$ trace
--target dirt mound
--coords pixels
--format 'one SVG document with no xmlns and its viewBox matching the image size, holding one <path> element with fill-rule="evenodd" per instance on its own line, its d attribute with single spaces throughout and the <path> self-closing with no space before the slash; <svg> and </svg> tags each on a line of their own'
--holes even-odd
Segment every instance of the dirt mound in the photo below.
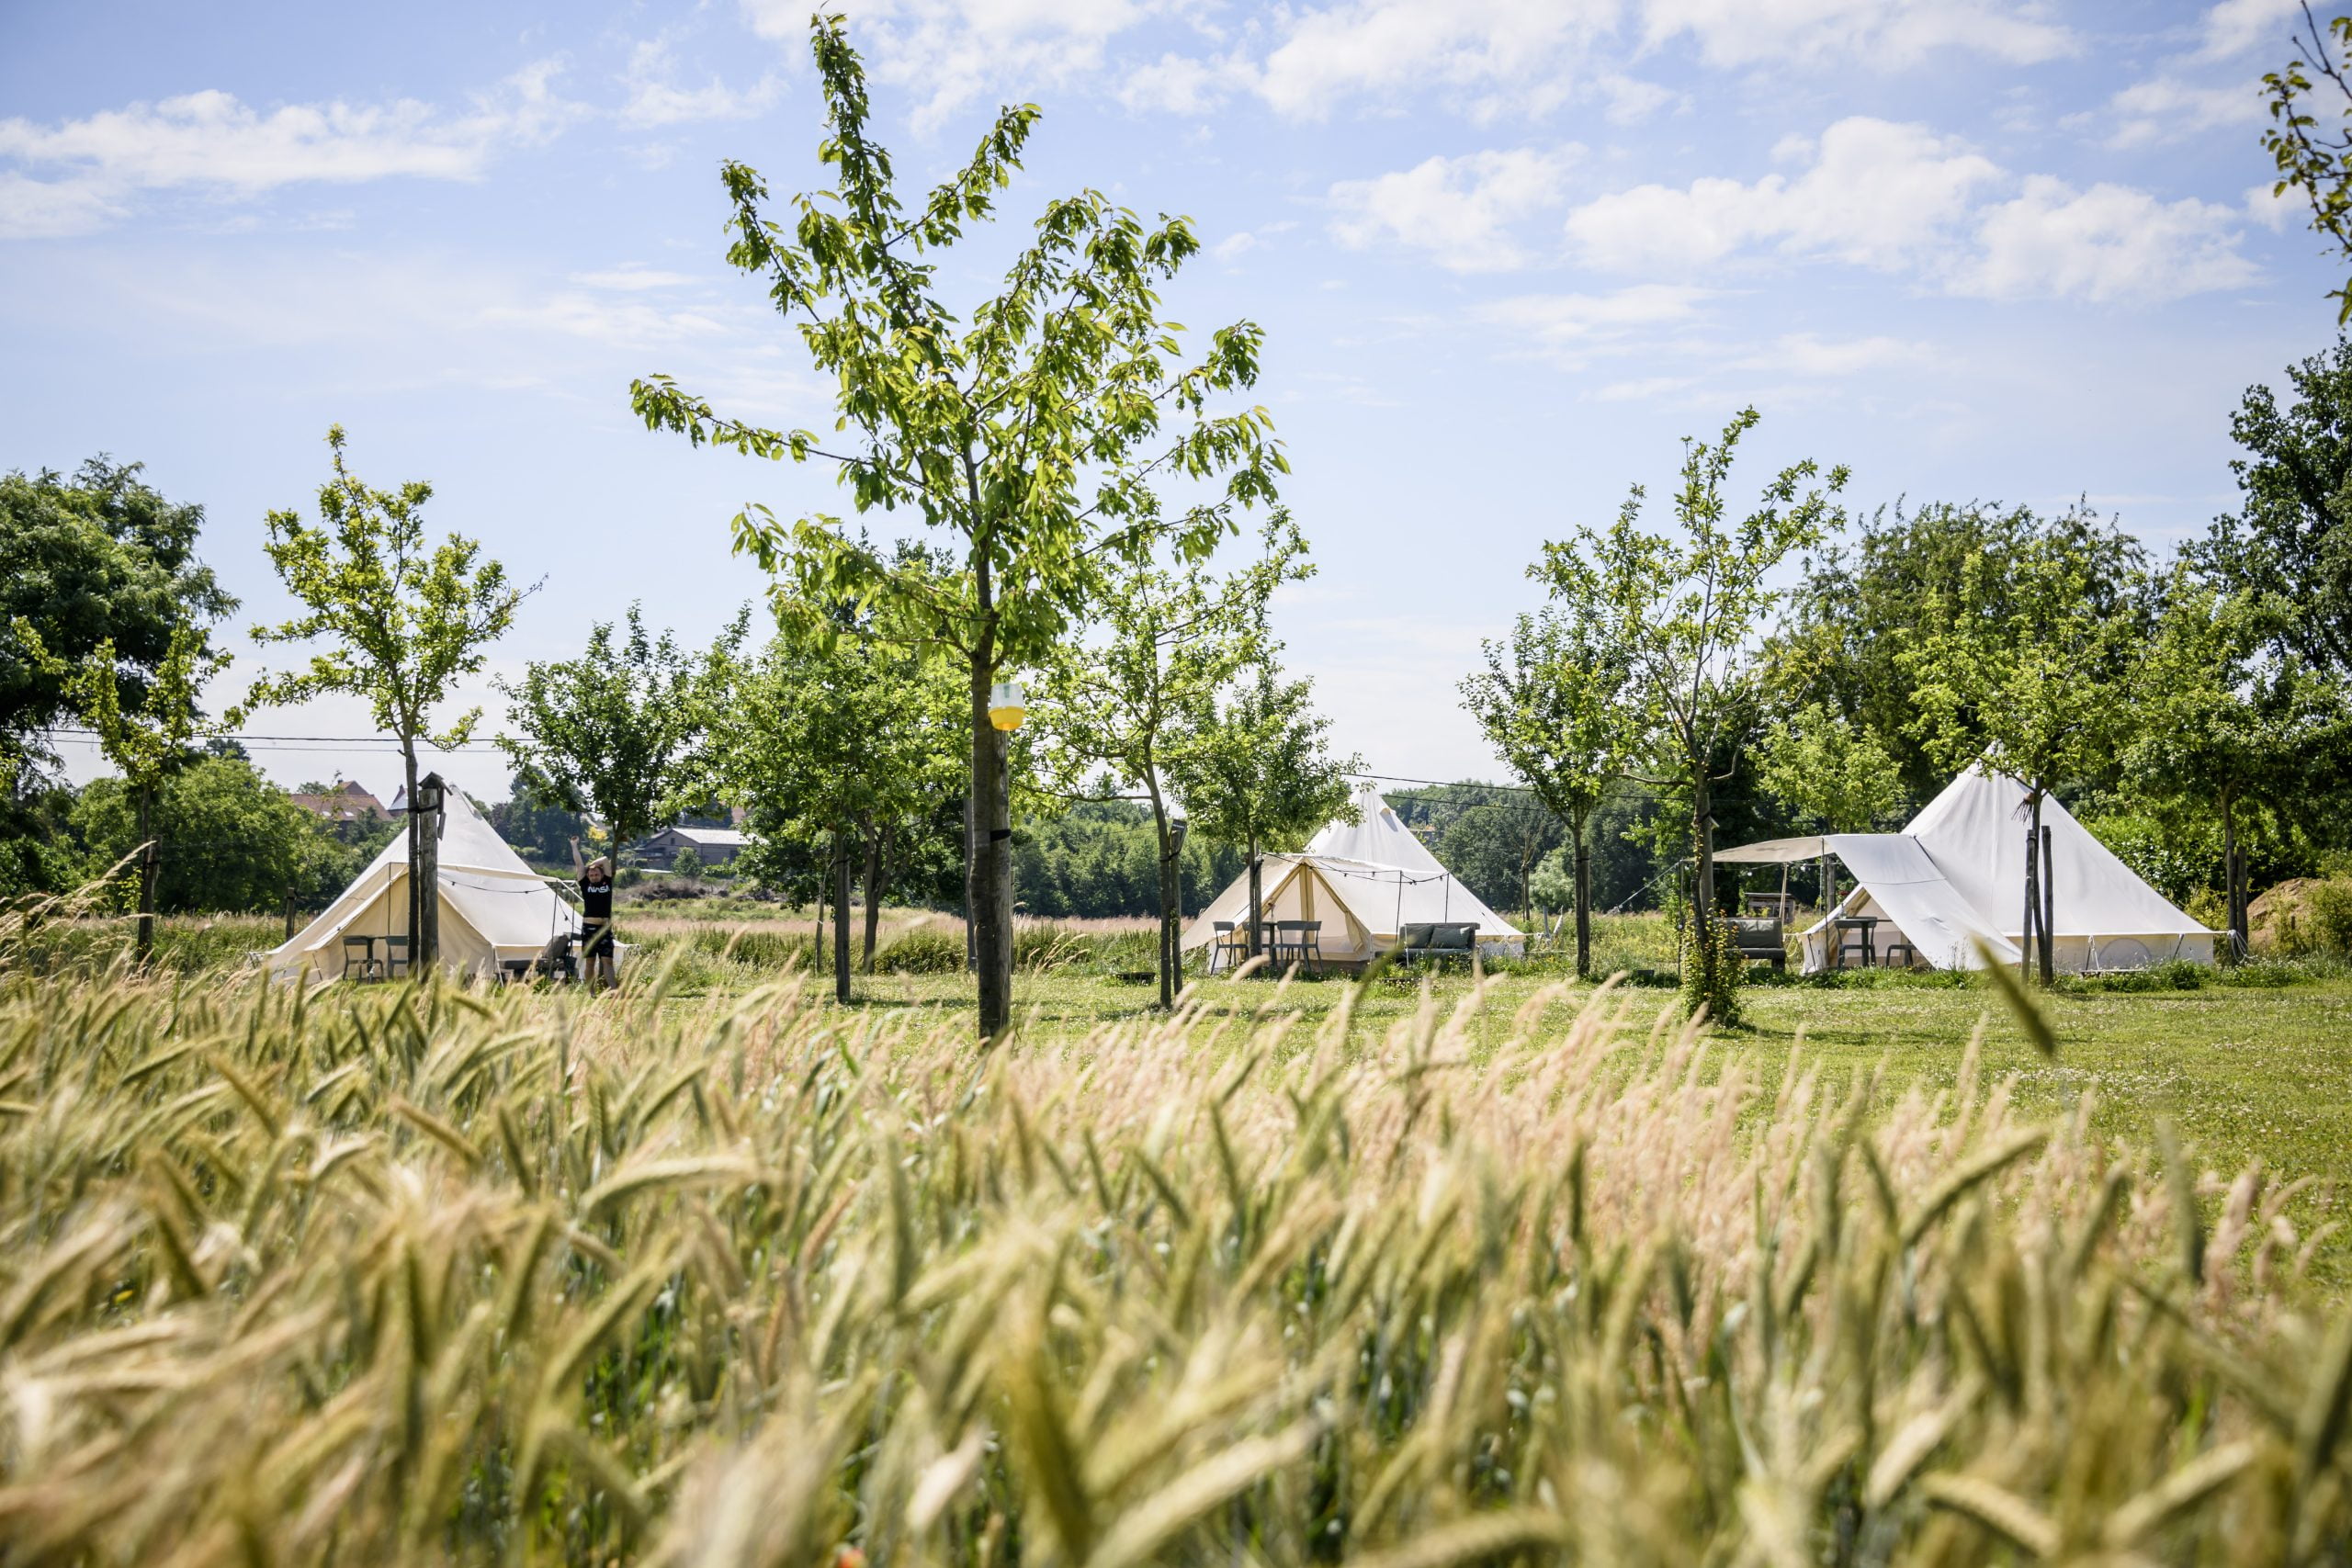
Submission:
<svg viewBox="0 0 2352 1568">
<path fill-rule="evenodd" d="M 2326 878 L 2290 878 L 2273 886 L 2253 900 L 2248 908 L 2250 945 L 2257 953 L 2291 953 L 2324 944 L 2329 921 L 2322 908 L 2331 886 Z"/>
</svg>

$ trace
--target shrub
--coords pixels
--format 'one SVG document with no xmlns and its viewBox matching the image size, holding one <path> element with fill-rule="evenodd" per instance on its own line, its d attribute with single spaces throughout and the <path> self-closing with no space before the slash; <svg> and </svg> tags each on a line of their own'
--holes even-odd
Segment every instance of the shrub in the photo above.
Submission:
<svg viewBox="0 0 2352 1568">
<path fill-rule="evenodd" d="M 922 929 L 908 931 L 877 950 L 876 968 L 882 973 L 928 975 L 962 973 L 967 967 L 967 942 L 960 933 Z"/>
<path fill-rule="evenodd" d="M 1730 919 L 1719 913 L 1694 919 L 1686 925 L 1683 941 L 1682 1000 L 1686 1014 L 1695 1016 L 1702 1007 L 1708 1019 L 1723 1028 L 1737 1027 L 1741 1015 L 1739 994 L 1745 964 L 1736 948 L 1736 929 Z"/>
</svg>

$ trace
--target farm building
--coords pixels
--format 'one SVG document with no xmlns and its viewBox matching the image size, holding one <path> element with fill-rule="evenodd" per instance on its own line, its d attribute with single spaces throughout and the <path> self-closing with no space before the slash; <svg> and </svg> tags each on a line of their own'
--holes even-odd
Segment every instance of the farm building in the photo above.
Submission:
<svg viewBox="0 0 2352 1568">
<path fill-rule="evenodd" d="M 665 829 L 639 842 L 634 851 L 645 865 L 664 868 L 673 865 L 680 852 L 692 848 L 703 866 L 709 867 L 731 859 L 751 842 L 747 834 L 738 829 L 695 827 L 673 827 Z"/>
</svg>

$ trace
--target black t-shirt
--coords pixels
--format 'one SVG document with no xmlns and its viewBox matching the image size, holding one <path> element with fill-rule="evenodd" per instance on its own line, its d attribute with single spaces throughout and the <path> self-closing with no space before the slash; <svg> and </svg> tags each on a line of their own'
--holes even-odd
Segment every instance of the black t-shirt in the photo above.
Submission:
<svg viewBox="0 0 2352 1568">
<path fill-rule="evenodd" d="M 613 885 L 609 880 L 593 882 L 583 877 L 580 884 L 584 916 L 590 920 L 609 921 L 612 915 Z"/>
</svg>

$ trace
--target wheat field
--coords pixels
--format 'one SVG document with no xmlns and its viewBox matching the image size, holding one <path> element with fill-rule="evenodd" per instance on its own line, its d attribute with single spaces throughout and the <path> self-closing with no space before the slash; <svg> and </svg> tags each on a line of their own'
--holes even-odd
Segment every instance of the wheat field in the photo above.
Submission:
<svg viewBox="0 0 2352 1568">
<path fill-rule="evenodd" d="M 1608 1563 L 2344 1562 L 2352 1522 L 2352 1316 L 2299 1278 L 2320 1235 L 2311 1190 L 2097 1140 L 2086 1102 L 2053 1123 L 2029 1123 L 1970 1056 L 1951 1091 L 1826 1078 L 1798 1053 L 1765 1100 L 1747 1065 L 1635 996 L 1604 988 L 1559 1029 L 1548 993 L 1473 1034 L 1482 987 L 1351 1043 L 1346 1004 L 1308 1025 L 1271 985 L 1256 1019 L 1188 1012 L 980 1055 L 934 1014 L 829 1011 L 789 978 L 750 994 L 681 1004 L 651 976 L 603 1000 L 401 985 L 301 993 L 244 976 L 146 979 L 0 977 L 0 1549 L 8 1563 L 649 1562 L 684 1564 Z"/>
</svg>

